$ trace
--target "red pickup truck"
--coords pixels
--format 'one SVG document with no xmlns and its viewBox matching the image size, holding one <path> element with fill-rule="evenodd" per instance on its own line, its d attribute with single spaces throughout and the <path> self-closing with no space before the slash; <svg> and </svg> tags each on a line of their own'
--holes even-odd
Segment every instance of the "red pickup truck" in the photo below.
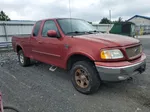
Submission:
<svg viewBox="0 0 150 112">
<path fill-rule="evenodd" d="M 39 21 L 35 24 L 31 35 L 13 36 L 12 39 L 12 43 L 14 51 L 18 54 L 19 61 L 22 66 L 26 66 L 30 65 L 30 59 L 33 59 L 42 62 L 68 70 L 71 76 L 71 80 L 75 88 L 80 92 L 85 94 L 89 94 L 97 91 L 100 86 L 102 81 L 120 81 L 125 80 L 137 74 L 144 72 L 146 67 L 146 56 L 142 50 L 142 46 L 139 40 L 129 37 L 119 35 L 109 34 L 104 34 L 99 32 L 94 29 L 92 25 L 87 22 L 83 20 L 70 18 L 58 18 L 54 19 L 47 19 Z"/>
</svg>

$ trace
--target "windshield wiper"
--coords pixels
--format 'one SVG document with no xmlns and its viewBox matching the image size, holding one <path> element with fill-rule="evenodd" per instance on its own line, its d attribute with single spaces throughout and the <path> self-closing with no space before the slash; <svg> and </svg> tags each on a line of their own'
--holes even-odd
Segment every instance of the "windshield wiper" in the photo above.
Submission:
<svg viewBox="0 0 150 112">
<path fill-rule="evenodd" d="M 73 32 L 69 32 L 65 34 L 76 34 L 85 33 L 87 32 L 75 31 Z"/>
<path fill-rule="evenodd" d="M 83 32 L 79 31 L 69 32 L 65 34 L 93 34 L 93 32 L 100 32 L 95 30 L 93 31 L 81 31 Z"/>
<path fill-rule="evenodd" d="M 101 31 L 94 30 L 92 31 L 87 32 L 89 33 L 99 33 Z"/>
</svg>

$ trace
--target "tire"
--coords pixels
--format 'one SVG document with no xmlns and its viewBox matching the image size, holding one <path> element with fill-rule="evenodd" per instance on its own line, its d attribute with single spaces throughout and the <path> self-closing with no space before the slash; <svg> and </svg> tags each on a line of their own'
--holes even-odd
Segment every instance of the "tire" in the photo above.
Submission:
<svg viewBox="0 0 150 112">
<path fill-rule="evenodd" d="M 18 53 L 18 57 L 20 65 L 24 67 L 31 65 L 30 64 L 30 58 L 26 57 L 25 56 L 22 50 L 21 49 Z"/>
<path fill-rule="evenodd" d="M 80 93 L 87 94 L 91 94 L 97 92 L 101 84 L 101 81 L 97 71 L 95 67 L 92 63 L 84 61 L 78 61 L 80 62 L 76 62 L 73 66 L 70 72 L 71 76 L 71 79 L 72 83 L 76 90 L 80 92 Z M 83 75 L 78 75 L 81 74 Z"/>
</svg>

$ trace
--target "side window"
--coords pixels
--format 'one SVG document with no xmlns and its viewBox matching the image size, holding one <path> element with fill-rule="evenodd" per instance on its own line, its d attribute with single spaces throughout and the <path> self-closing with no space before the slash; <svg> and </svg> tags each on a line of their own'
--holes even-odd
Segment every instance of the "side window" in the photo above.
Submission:
<svg viewBox="0 0 150 112">
<path fill-rule="evenodd" d="M 39 32 L 41 24 L 41 21 L 40 21 L 38 22 L 37 22 L 34 28 L 33 35 L 33 36 L 37 36 Z"/>
<path fill-rule="evenodd" d="M 47 34 L 48 30 L 55 30 L 57 33 L 58 31 L 57 27 L 54 21 L 53 20 L 49 20 L 45 22 L 42 32 L 42 36 L 45 37 L 47 37 Z"/>
</svg>

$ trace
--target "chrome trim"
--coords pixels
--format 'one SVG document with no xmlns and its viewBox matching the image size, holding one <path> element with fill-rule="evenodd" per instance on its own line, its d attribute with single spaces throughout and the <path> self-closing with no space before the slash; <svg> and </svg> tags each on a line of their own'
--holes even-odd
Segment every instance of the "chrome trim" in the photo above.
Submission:
<svg viewBox="0 0 150 112">
<path fill-rule="evenodd" d="M 58 57 L 62 57 L 59 55 L 53 54 L 44 52 L 33 50 L 32 51 L 34 52 L 47 55 Z"/>
<path fill-rule="evenodd" d="M 131 67 L 138 65 L 144 62 L 145 61 L 141 62 L 131 65 L 120 67 L 111 67 L 101 66 L 97 66 L 96 64 L 96 67 L 98 67 L 110 69 L 121 69 Z"/>
</svg>

